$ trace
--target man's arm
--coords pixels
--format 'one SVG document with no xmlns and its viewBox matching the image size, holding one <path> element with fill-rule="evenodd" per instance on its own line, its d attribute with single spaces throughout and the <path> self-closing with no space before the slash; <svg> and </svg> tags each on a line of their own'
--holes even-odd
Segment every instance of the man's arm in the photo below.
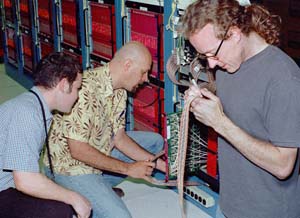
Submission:
<svg viewBox="0 0 300 218">
<path fill-rule="evenodd" d="M 137 161 L 146 160 L 147 160 L 151 161 L 154 157 L 155 153 L 154 155 L 145 150 L 144 148 L 139 145 L 127 135 L 124 129 L 119 129 L 114 138 L 114 144 L 119 151 L 120 151 L 130 158 Z M 156 168 L 163 172 L 166 172 L 166 168 L 164 160 L 158 159 L 156 163 L 157 163 Z"/>
<path fill-rule="evenodd" d="M 297 155 L 297 148 L 292 148 L 282 147 L 276 146 L 271 143 L 254 138 L 234 124 L 229 118 L 224 115 L 223 119 L 219 120 L 223 123 L 215 130 L 223 136 L 236 148 L 246 157 L 254 163 L 269 172 L 275 176 L 280 179 L 284 179 L 288 177 L 291 173 L 294 167 Z"/>
<path fill-rule="evenodd" d="M 13 176 L 15 185 L 17 190 L 34 197 L 45 199 L 56 200 L 67 204 L 72 205 L 79 217 L 89 217 L 91 210 L 91 206 L 89 201 L 84 197 L 75 192 L 64 188 L 58 185 L 48 178 L 42 174 L 38 173 L 25 172 L 17 171 L 13 171 Z"/>
<path fill-rule="evenodd" d="M 155 164 L 151 162 L 144 160 L 139 161 L 132 163 L 128 163 L 121 161 L 109 156 L 107 156 L 92 146 L 87 143 L 81 142 L 77 140 L 69 139 L 68 137 L 68 143 L 72 157 L 86 164 L 98 169 L 118 173 L 129 176 L 135 178 L 140 178 L 144 179 L 148 181 L 148 176 L 152 175 L 153 168 Z"/>
<path fill-rule="evenodd" d="M 198 91 L 193 88 L 188 94 L 189 98 L 193 98 L 193 96 L 202 96 L 196 98 L 192 103 L 191 109 L 197 119 L 208 126 L 211 126 L 217 132 L 225 138 L 250 161 L 269 172 L 280 179 L 284 179 L 289 176 L 292 171 L 293 170 L 297 154 L 297 148 L 278 147 L 269 142 L 260 140 L 251 136 L 232 122 L 224 113 L 219 98 L 210 92 L 204 89 Z"/>
</svg>

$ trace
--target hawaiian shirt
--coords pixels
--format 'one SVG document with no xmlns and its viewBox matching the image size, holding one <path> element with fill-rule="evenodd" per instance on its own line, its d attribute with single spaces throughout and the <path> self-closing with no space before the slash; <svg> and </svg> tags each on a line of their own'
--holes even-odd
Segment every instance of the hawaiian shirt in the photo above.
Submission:
<svg viewBox="0 0 300 218">
<path fill-rule="evenodd" d="M 112 79 L 109 72 L 108 64 L 98 68 L 87 70 L 83 75 L 82 87 L 79 93 L 79 97 L 70 114 L 66 115 L 62 115 L 58 113 L 54 115 L 53 122 L 50 132 L 49 139 L 51 158 L 53 165 L 54 173 L 66 175 L 99 174 L 101 171 L 71 157 L 70 151 L 67 142 L 67 138 L 87 143 L 106 155 L 110 155 L 111 151 L 113 147 L 112 143 L 112 139 L 118 130 L 125 127 L 125 115 L 127 95 L 126 90 L 122 89 L 113 90 L 112 83 Z M 44 163 L 49 166 L 47 155 L 44 158 Z"/>
</svg>

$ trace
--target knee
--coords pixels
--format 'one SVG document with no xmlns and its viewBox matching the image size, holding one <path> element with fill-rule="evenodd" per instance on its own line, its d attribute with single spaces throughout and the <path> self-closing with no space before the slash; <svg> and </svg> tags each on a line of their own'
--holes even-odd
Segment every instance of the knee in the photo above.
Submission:
<svg viewBox="0 0 300 218">
<path fill-rule="evenodd" d="M 159 150 L 162 150 L 164 145 L 164 139 L 161 135 L 157 133 L 152 133 L 154 134 L 153 138 L 155 139 L 156 148 Z"/>
</svg>

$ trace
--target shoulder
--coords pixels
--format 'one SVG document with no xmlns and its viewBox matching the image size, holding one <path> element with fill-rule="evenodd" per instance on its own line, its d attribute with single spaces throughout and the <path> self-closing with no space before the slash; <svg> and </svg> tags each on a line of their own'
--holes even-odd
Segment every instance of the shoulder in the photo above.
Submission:
<svg viewBox="0 0 300 218">
<path fill-rule="evenodd" d="M 279 48 L 278 48 L 274 46 L 268 46 L 265 51 L 264 50 L 260 56 L 256 59 L 254 70 L 260 72 L 260 77 L 265 79 L 269 78 L 269 82 L 276 84 L 283 82 L 294 81 L 300 80 L 300 70 L 299 66 L 295 63 L 295 61 Z"/>
<path fill-rule="evenodd" d="M 15 126 L 12 128 L 24 129 L 24 130 L 29 127 L 32 128 L 37 127 L 43 122 L 40 122 L 42 119 L 41 111 L 39 103 L 32 94 L 28 93 L 24 93 L 8 101 L 1 105 L 0 106 L 0 122 L 1 122 L 3 126 L 11 125 Z"/>
<path fill-rule="evenodd" d="M 106 71 L 104 66 L 102 66 L 92 69 L 91 69 L 84 71 L 83 75 L 81 92 L 88 92 L 92 93 L 101 90 L 105 89 L 105 88 L 110 82 L 110 77 L 108 72 Z"/>
<path fill-rule="evenodd" d="M 24 114 L 29 115 L 37 112 L 38 110 L 39 112 L 39 103 L 35 96 L 33 94 L 26 92 L 0 105 L 0 111 L 4 113 L 12 113 L 17 115 L 20 114 Z"/>
</svg>

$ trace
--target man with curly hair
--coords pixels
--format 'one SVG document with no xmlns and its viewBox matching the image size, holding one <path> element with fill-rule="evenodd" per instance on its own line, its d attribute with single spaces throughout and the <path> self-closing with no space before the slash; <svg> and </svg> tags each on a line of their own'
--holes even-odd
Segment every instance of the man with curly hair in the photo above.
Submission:
<svg viewBox="0 0 300 218">
<path fill-rule="evenodd" d="M 207 60 L 208 68 L 216 68 L 216 76 L 217 96 L 206 89 L 200 89 L 194 85 L 187 91 L 185 98 L 192 101 L 190 109 L 199 121 L 213 128 L 219 135 L 218 141 L 220 194 L 220 199 L 217 217 L 238 218 L 295 218 L 300 217 L 300 201 L 299 158 L 298 149 L 300 145 L 300 71 L 296 63 L 275 45 L 279 42 L 279 30 L 280 18 L 269 13 L 265 8 L 255 4 L 242 6 L 235 0 L 199 0 L 188 6 L 182 20 L 182 32 L 198 52 L 198 57 Z"/>
</svg>

